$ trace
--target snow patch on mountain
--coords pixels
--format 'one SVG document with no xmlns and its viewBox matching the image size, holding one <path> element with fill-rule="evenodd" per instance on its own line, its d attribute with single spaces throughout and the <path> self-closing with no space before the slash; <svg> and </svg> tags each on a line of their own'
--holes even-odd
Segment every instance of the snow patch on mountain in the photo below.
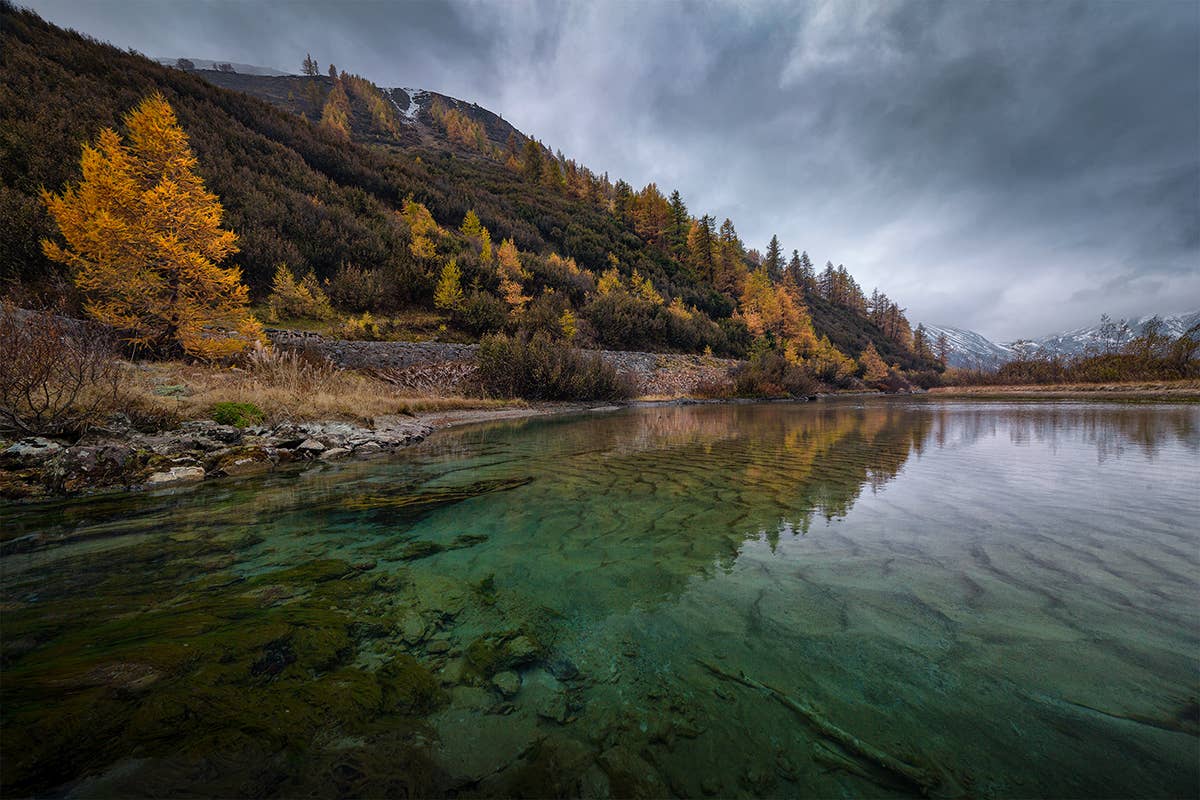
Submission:
<svg viewBox="0 0 1200 800">
<path fill-rule="evenodd" d="M 383 90 L 389 99 L 400 114 L 409 122 L 416 123 L 421 107 L 418 97 L 427 95 L 427 91 L 405 87 Z M 396 100 L 396 93 L 402 94 L 407 101 L 407 105 L 403 108 Z"/>
<path fill-rule="evenodd" d="M 1114 343 L 1109 337 L 1111 332 L 1098 323 L 1093 325 L 1031 339 L 1002 343 L 993 342 L 977 332 L 946 325 L 925 324 L 931 344 L 936 352 L 938 337 L 944 333 L 948 347 L 948 362 L 951 367 L 992 369 L 1017 357 L 1018 351 L 1035 356 L 1054 356 L 1071 357 L 1093 350 L 1104 349 Z M 1163 334 L 1171 338 L 1177 338 L 1200 322 L 1200 310 L 1188 313 L 1161 316 Z M 1128 322 L 1128 338 L 1142 335 L 1153 315 L 1148 315 Z"/>
<path fill-rule="evenodd" d="M 977 332 L 946 325 L 934 324 L 925 325 L 931 345 L 936 352 L 940 336 L 944 335 L 948 348 L 947 359 L 949 366 L 963 368 L 994 368 L 1013 358 L 1013 351 L 1005 346 L 996 344 Z"/>
</svg>

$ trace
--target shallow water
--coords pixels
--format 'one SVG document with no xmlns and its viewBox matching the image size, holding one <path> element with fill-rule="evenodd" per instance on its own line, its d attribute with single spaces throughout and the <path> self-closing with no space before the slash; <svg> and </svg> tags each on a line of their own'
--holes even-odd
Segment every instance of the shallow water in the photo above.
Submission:
<svg viewBox="0 0 1200 800">
<path fill-rule="evenodd" d="M 158 493 L 2 508 L 2 794 L 291 796 L 390 795 L 782 796 L 1195 797 L 1200 790 L 1200 530 L 1200 408 L 1191 406 L 868 399 L 804 405 L 656 407 L 447 430 L 394 460 L 345 464 Z"/>
</svg>

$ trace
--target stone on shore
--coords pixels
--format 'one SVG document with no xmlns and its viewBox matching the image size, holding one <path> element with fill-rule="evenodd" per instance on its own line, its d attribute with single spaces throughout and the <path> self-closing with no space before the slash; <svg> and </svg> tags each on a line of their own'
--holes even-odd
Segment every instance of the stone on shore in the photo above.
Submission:
<svg viewBox="0 0 1200 800">
<path fill-rule="evenodd" d="M 165 471 L 152 473 L 146 480 L 146 486 L 160 487 L 194 482 L 203 480 L 205 476 L 205 470 L 199 466 L 174 466 Z"/>
</svg>

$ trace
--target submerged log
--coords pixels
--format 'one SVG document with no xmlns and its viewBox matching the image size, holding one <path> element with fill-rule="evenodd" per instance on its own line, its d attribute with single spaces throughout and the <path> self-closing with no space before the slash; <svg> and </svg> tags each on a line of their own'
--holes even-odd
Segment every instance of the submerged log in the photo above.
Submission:
<svg viewBox="0 0 1200 800">
<path fill-rule="evenodd" d="M 741 672 L 734 674 L 701 659 L 696 659 L 699 664 L 716 676 L 765 693 L 800 716 L 819 733 L 838 744 L 849 752 L 873 763 L 919 789 L 923 795 L 927 795 L 941 784 L 940 778 L 931 771 L 908 763 L 862 740 L 832 723 L 808 704 L 766 684 L 753 679 Z"/>
</svg>

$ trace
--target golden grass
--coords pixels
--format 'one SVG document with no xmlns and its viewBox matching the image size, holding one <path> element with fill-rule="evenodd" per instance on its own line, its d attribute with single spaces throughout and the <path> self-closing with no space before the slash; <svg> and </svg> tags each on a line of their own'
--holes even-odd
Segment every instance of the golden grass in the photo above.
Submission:
<svg viewBox="0 0 1200 800">
<path fill-rule="evenodd" d="M 1200 380 L 1191 379 L 1168 381 L 1147 381 L 1051 384 L 1045 385 L 982 385 L 934 387 L 929 394 L 943 396 L 1085 396 L 1108 395 L 1135 398 L 1200 399 Z"/>
<path fill-rule="evenodd" d="M 220 402 L 252 402 L 265 413 L 267 423 L 289 421 L 340 420 L 370 423 L 375 417 L 461 409 L 508 407 L 512 402 L 459 396 L 404 396 L 389 384 L 349 370 L 327 370 L 314 377 L 298 376 L 294 370 L 258 370 L 186 364 L 178 362 L 141 362 L 128 367 L 128 379 L 121 388 L 121 402 L 127 412 L 147 418 L 179 421 L 210 418 L 213 404 Z"/>
</svg>

